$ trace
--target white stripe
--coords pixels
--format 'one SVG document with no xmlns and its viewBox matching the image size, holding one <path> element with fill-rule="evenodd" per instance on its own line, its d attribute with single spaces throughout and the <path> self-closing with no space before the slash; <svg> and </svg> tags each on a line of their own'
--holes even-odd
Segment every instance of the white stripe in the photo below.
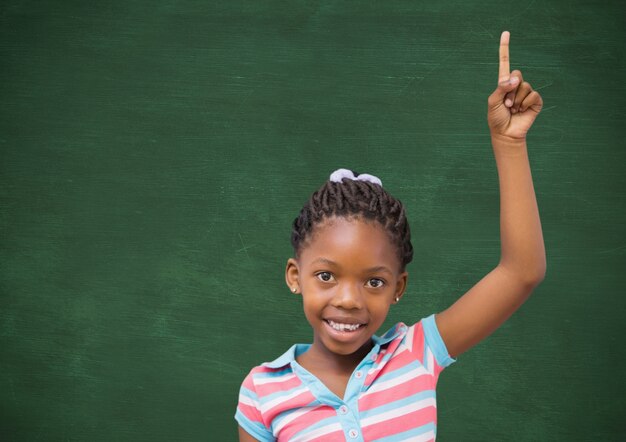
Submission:
<svg viewBox="0 0 626 442">
<path fill-rule="evenodd" d="M 259 402 L 249 397 L 242 394 L 240 394 L 239 397 L 239 402 L 246 405 L 252 406 L 258 409 L 259 409 Z"/>
<path fill-rule="evenodd" d="M 429 441 L 434 440 L 435 436 L 435 434 L 433 430 L 432 430 L 420 435 L 411 437 L 407 439 L 403 439 L 402 442 L 425 442 Z"/>
<path fill-rule="evenodd" d="M 291 373 L 285 375 L 276 377 L 256 378 L 254 379 L 254 383 L 257 385 L 262 385 L 270 383 L 274 383 L 285 382 L 292 379 L 296 377 L 295 373 Z"/>
<path fill-rule="evenodd" d="M 436 402 L 435 398 L 428 398 L 406 405 L 406 406 L 390 410 L 361 420 L 362 427 L 368 426 L 405 415 L 418 410 L 431 406 L 436 406 Z"/>
<path fill-rule="evenodd" d="M 403 342 L 398 345 L 398 346 L 392 357 L 393 358 L 394 358 L 405 351 L 410 351 L 411 349 L 411 348 L 407 346 L 405 342 Z"/>
<path fill-rule="evenodd" d="M 407 347 L 404 343 L 400 343 L 402 344 L 399 344 L 392 356 L 385 361 L 383 357 L 383 361 L 385 362 L 381 362 L 378 366 L 374 367 L 373 367 L 368 371 L 368 375 L 376 372 L 381 370 L 386 367 L 386 364 L 390 362 L 390 360 L 400 355 L 405 351 L 409 351 L 409 347 Z M 382 350 L 380 354 L 383 354 Z"/>
<path fill-rule="evenodd" d="M 315 410 L 322 407 L 322 405 L 312 407 L 303 407 L 289 414 L 282 419 L 279 424 L 273 427 L 273 433 L 276 435 L 282 430 L 284 426 L 296 419 L 307 413 Z"/>
<path fill-rule="evenodd" d="M 413 339 L 415 331 L 415 325 L 409 327 L 405 335 L 404 341 L 407 347 L 412 351 L 413 349 Z"/>
<path fill-rule="evenodd" d="M 339 423 L 334 423 L 329 425 L 322 427 L 310 432 L 292 439 L 291 438 L 291 442 L 302 442 L 309 441 L 321 436 L 334 432 L 343 430 Z"/>
<path fill-rule="evenodd" d="M 434 356 L 430 348 L 427 348 L 426 354 L 426 358 L 428 362 L 428 371 L 430 374 L 434 374 L 435 364 Z"/>
<path fill-rule="evenodd" d="M 388 380 L 387 381 L 379 382 L 374 383 L 362 396 L 366 396 L 373 393 L 391 388 L 415 378 L 429 373 L 424 366 L 420 366 L 404 374 Z"/>
<path fill-rule="evenodd" d="M 285 402 L 307 391 L 306 387 L 297 390 L 287 395 L 278 397 L 271 401 L 262 404 L 261 407 L 262 412 L 264 413 L 280 403 Z"/>
</svg>

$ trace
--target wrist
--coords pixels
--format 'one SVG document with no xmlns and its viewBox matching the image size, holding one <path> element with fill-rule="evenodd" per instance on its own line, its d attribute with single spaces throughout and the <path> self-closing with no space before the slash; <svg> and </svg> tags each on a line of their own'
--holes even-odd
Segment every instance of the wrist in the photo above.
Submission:
<svg viewBox="0 0 626 442">
<path fill-rule="evenodd" d="M 494 133 L 492 131 L 491 136 L 492 145 L 495 151 L 501 151 L 501 152 L 514 154 L 515 153 L 521 153 L 525 152 L 527 147 L 526 138 L 513 138 Z"/>
<path fill-rule="evenodd" d="M 490 133 L 492 142 L 500 144 L 513 145 L 526 145 L 526 138 L 525 136 L 521 138 L 512 137 L 492 131 Z"/>
</svg>

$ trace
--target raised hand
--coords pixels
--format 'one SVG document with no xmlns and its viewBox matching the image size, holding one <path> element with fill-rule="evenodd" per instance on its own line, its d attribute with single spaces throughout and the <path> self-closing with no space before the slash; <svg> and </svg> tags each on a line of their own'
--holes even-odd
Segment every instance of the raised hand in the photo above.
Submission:
<svg viewBox="0 0 626 442">
<path fill-rule="evenodd" d="M 530 84 L 524 81 L 521 73 L 518 69 L 510 73 L 509 54 L 509 46 L 510 34 L 507 30 L 501 34 L 499 53 L 499 76 L 497 89 L 488 97 L 488 122 L 492 135 L 506 140 L 515 141 L 525 140 L 527 133 L 543 106 L 543 101 L 539 93 L 533 90 Z"/>
</svg>

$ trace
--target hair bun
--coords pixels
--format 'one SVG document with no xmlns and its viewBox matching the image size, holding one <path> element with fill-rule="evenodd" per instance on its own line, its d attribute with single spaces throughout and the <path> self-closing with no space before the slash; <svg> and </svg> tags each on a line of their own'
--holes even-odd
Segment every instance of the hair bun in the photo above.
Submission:
<svg viewBox="0 0 626 442">
<path fill-rule="evenodd" d="M 343 179 L 347 178 L 352 180 L 365 181 L 373 183 L 378 185 L 382 187 L 382 181 L 377 177 L 373 175 L 367 174 L 358 174 L 356 177 L 354 172 L 348 169 L 341 168 L 334 171 L 330 176 L 330 181 L 334 182 L 341 183 Z"/>
</svg>

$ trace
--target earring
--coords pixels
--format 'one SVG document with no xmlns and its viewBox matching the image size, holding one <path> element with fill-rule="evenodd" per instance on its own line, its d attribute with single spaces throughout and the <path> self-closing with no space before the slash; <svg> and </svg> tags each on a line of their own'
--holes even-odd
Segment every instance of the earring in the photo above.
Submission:
<svg viewBox="0 0 626 442">
<path fill-rule="evenodd" d="M 399 302 L 400 298 L 401 297 L 396 296 L 395 299 L 396 302 Z"/>
<path fill-rule="evenodd" d="M 293 293 L 296 293 L 297 289 L 298 288 L 294 287 L 291 289 Z"/>
</svg>

